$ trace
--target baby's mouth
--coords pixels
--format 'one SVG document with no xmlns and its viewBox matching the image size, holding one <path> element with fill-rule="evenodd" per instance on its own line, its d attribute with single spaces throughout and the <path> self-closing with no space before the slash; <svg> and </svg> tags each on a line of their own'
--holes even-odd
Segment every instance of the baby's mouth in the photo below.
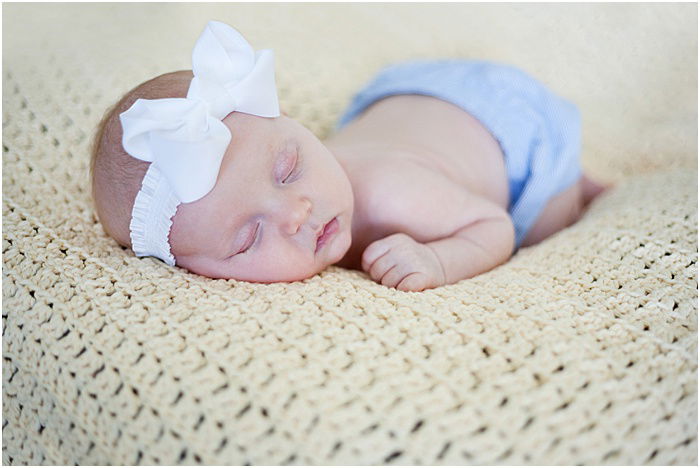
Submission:
<svg viewBox="0 0 700 468">
<path fill-rule="evenodd" d="M 317 238 L 317 240 L 315 252 L 317 252 L 325 245 L 327 245 L 330 240 L 335 234 L 338 230 L 339 224 L 337 217 L 335 217 L 325 225 Z"/>
</svg>

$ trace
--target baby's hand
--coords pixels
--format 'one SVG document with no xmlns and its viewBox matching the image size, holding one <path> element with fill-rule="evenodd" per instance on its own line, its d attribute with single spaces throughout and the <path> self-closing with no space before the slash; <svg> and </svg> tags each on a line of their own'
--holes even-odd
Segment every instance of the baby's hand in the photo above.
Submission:
<svg viewBox="0 0 700 468">
<path fill-rule="evenodd" d="M 430 246 L 418 242 L 406 234 L 397 233 L 371 243 L 365 250 L 362 257 L 362 268 L 374 280 L 388 287 L 394 287 L 403 291 L 419 291 L 444 285 L 446 281 L 444 270 L 436 253 Z"/>
</svg>

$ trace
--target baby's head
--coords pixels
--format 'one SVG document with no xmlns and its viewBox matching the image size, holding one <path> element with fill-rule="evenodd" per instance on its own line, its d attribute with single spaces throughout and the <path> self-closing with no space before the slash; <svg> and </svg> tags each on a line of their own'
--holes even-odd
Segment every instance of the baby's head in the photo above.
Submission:
<svg viewBox="0 0 700 468">
<path fill-rule="evenodd" d="M 227 113 L 220 121 L 230 133 L 230 142 L 224 142 L 218 172 L 213 173 L 214 187 L 202 190 L 198 163 L 178 175 L 181 193 L 189 190 L 189 178 L 200 192 L 189 201 L 174 200 L 177 206 L 170 229 L 154 213 L 160 212 L 143 209 L 143 201 L 134 204 L 138 194 L 148 200 L 154 191 L 143 179 L 152 163 L 137 158 L 125 151 L 137 145 L 124 145 L 123 114 L 139 99 L 149 100 L 179 98 L 178 103 L 184 103 L 194 77 L 191 71 L 183 71 L 162 75 L 140 85 L 129 92 L 105 115 L 95 138 L 91 167 L 93 196 L 97 212 L 106 232 L 121 244 L 139 251 L 141 255 L 155 255 L 167 262 L 168 248 L 177 265 L 199 274 L 214 278 L 227 278 L 257 282 L 294 281 L 310 277 L 341 259 L 350 247 L 353 206 L 352 188 L 344 171 L 332 153 L 306 128 L 284 115 L 265 117 L 237 111 Z M 143 234 L 144 226 L 157 236 L 159 228 L 166 251 L 162 253 L 135 248 L 133 244 Z M 180 152 L 179 141 L 172 139 L 155 150 L 167 156 L 156 160 L 162 168 L 170 161 L 168 148 L 175 147 L 173 154 Z M 325 226 L 338 230 L 325 242 L 316 243 Z M 208 153 L 200 165 L 214 167 Z M 186 157 L 209 148 L 197 146 Z M 145 142 L 155 141 L 159 134 L 152 132 Z M 166 196 L 149 204 L 167 204 Z M 182 160 L 182 155 L 178 154 L 171 159 Z"/>
</svg>

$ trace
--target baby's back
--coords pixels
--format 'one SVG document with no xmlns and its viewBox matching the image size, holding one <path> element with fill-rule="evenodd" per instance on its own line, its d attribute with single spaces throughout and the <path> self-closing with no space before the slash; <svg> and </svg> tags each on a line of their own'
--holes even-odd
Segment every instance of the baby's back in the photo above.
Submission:
<svg viewBox="0 0 700 468">
<path fill-rule="evenodd" d="M 339 122 L 341 127 L 363 116 L 379 132 L 388 133 L 393 127 L 381 118 L 391 118 L 397 126 L 392 138 L 412 145 L 433 138 L 425 135 L 427 129 L 441 136 L 430 144 L 430 150 L 436 150 L 454 165 L 448 169 L 447 176 L 464 181 L 469 190 L 487 197 L 498 197 L 498 191 L 492 192 L 493 176 L 489 169 L 496 159 L 488 157 L 489 148 L 495 152 L 494 138 L 497 142 L 504 162 L 508 191 L 508 209 L 516 234 L 516 248 L 522 245 L 530 231 L 534 229 L 546 207 L 558 195 L 573 187 L 580 177 L 581 121 L 579 112 L 574 104 L 557 95 L 532 76 L 512 66 L 480 60 L 418 60 L 389 66 L 382 70 L 354 96 Z M 375 106 L 376 118 L 371 119 L 368 108 L 385 98 L 386 112 L 380 113 L 381 103 Z M 406 95 L 430 96 L 443 101 L 434 100 Z M 364 131 L 364 136 L 373 134 L 372 129 Z M 395 99 L 391 96 L 407 96 Z M 458 167 L 460 163 L 468 167 Z"/>
<path fill-rule="evenodd" d="M 371 161 L 381 164 L 383 159 L 405 158 L 418 161 L 436 170 L 463 188 L 485 197 L 506 209 L 508 205 L 508 186 L 504 158 L 498 143 L 480 122 L 456 105 L 434 97 L 419 95 L 398 95 L 379 100 L 327 141 L 348 143 L 354 145 L 365 144 L 369 147 L 376 147 L 378 153 Z M 362 155 L 350 155 L 358 159 Z"/>
<path fill-rule="evenodd" d="M 509 189 L 503 154 L 496 140 L 477 120 L 459 107 L 437 98 L 420 95 L 396 95 L 379 100 L 325 142 L 346 169 L 355 193 L 355 216 L 358 222 L 353 222 L 353 247 L 340 266 L 357 267 L 358 258 L 369 243 L 394 232 L 404 232 L 422 243 L 449 236 L 475 216 L 484 214 L 466 212 L 463 208 L 469 197 L 480 197 L 492 203 L 492 209 L 508 211 Z"/>
</svg>

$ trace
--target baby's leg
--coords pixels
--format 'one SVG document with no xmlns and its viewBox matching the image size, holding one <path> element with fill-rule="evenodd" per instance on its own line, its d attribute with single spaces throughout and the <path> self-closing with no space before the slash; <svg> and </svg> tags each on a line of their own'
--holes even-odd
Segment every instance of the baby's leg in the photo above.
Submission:
<svg viewBox="0 0 700 468">
<path fill-rule="evenodd" d="M 613 185 L 603 185 L 590 179 L 587 175 L 583 174 L 581 178 L 573 185 L 549 200 L 546 206 L 521 244 L 524 247 L 535 244 L 578 221 L 583 214 L 589 207 L 592 200 L 607 190 L 613 187 Z"/>
<path fill-rule="evenodd" d="M 576 183 L 549 200 L 530 230 L 528 232 L 520 246 L 525 247 L 536 244 L 555 233 L 569 226 L 579 219 L 583 207 L 582 184 L 582 179 L 579 179 Z"/>
<path fill-rule="evenodd" d="M 582 191 L 583 203 L 584 207 L 587 207 L 591 201 L 601 194 L 605 191 L 613 187 L 613 185 L 604 185 L 594 181 L 585 174 L 580 179 Z"/>
</svg>

